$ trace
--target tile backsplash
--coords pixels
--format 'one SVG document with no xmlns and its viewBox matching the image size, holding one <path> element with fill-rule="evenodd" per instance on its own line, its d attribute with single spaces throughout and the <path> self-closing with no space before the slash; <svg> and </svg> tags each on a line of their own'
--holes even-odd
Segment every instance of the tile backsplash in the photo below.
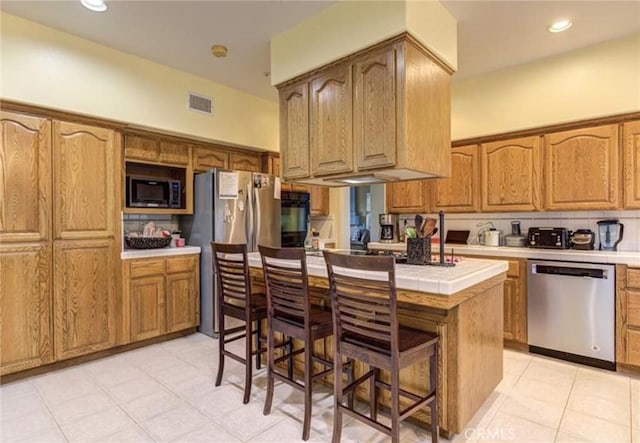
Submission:
<svg viewBox="0 0 640 443">
<path fill-rule="evenodd" d="M 520 220 L 522 234 L 526 235 L 529 227 L 564 227 L 571 231 L 579 229 L 590 229 L 596 233 L 596 249 L 598 244 L 597 231 L 597 222 L 606 219 L 618 219 L 624 226 L 623 238 L 617 249 L 621 251 L 640 251 L 640 210 L 627 210 L 623 211 L 582 211 L 560 212 L 529 212 L 507 213 L 487 213 L 445 214 L 445 230 L 471 230 L 468 244 L 477 244 L 477 234 L 482 225 L 487 222 L 492 222 L 496 228 L 506 234 L 511 234 L 511 221 Z M 399 219 L 399 228 L 403 229 L 406 219 L 407 225 L 413 225 L 414 214 L 400 214 Z M 437 218 L 438 214 L 427 214 Z"/>
<path fill-rule="evenodd" d="M 157 229 L 162 228 L 172 232 L 178 230 L 180 230 L 178 220 L 179 220 L 178 216 L 150 214 L 123 214 L 123 234 L 125 235 L 130 232 L 137 232 L 142 233 L 145 225 L 148 223 L 153 221 L 156 225 Z"/>
</svg>

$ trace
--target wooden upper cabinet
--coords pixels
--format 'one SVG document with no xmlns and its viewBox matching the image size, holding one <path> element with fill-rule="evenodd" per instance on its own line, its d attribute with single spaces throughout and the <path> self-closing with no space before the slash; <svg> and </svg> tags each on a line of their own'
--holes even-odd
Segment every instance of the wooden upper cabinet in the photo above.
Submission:
<svg viewBox="0 0 640 443">
<path fill-rule="evenodd" d="M 316 186 L 309 186 L 310 200 L 310 212 L 312 216 L 328 216 L 330 212 L 330 191 L 328 187 Z"/>
<path fill-rule="evenodd" d="M 72 123 L 55 121 L 53 128 L 54 188 L 54 235 L 56 239 L 101 238 L 113 237 L 116 214 L 116 203 L 120 171 L 116 161 L 119 157 L 115 152 L 120 150 L 119 139 L 113 130 Z"/>
<path fill-rule="evenodd" d="M 116 342 L 116 300 L 118 289 L 114 240 L 81 240 L 59 241 L 54 243 L 54 344 L 56 360 L 66 359 L 113 347 Z"/>
<path fill-rule="evenodd" d="M 227 151 L 217 149 L 200 147 L 194 147 L 193 152 L 193 167 L 195 172 L 204 172 L 213 168 L 220 168 L 227 169 L 229 166 L 229 152 Z"/>
<path fill-rule="evenodd" d="M 138 160 L 154 162 L 158 162 L 160 159 L 160 145 L 159 140 L 155 138 L 132 134 L 125 134 L 124 139 L 124 156 L 126 160 Z"/>
<path fill-rule="evenodd" d="M 311 152 L 311 173 L 315 176 L 322 176 L 353 171 L 352 118 L 352 84 L 351 65 L 347 63 L 341 63 L 323 71 L 311 80 L 310 142 Z"/>
<path fill-rule="evenodd" d="M 477 212 L 480 208 L 480 187 L 479 166 L 478 162 L 479 156 L 479 151 L 477 145 L 451 148 L 451 174 L 450 178 L 433 180 L 431 186 L 431 191 L 432 207 L 433 211 L 460 212 Z"/>
<path fill-rule="evenodd" d="M 191 145 L 183 143 L 177 143 L 164 140 L 160 142 L 160 153 L 159 162 L 167 164 L 186 166 L 190 163 Z"/>
<path fill-rule="evenodd" d="M 396 159 L 396 130 L 397 116 L 396 93 L 396 58 L 397 48 L 395 45 L 389 48 L 366 54 L 356 59 L 353 65 L 354 72 L 353 139 L 358 170 L 394 166 Z"/>
<path fill-rule="evenodd" d="M 266 173 L 271 175 L 280 176 L 280 156 L 276 153 L 270 152 L 266 152 L 262 154 L 262 172 Z"/>
<path fill-rule="evenodd" d="M 482 204 L 482 210 L 487 212 L 510 211 L 534 211 L 542 209 L 541 196 L 542 168 L 542 151 L 540 136 L 529 137 L 483 144 L 481 148 Z"/>
<path fill-rule="evenodd" d="M 429 191 L 428 180 L 417 180 L 415 181 L 408 181 L 386 184 L 386 211 L 392 213 L 423 213 L 430 212 L 429 201 L 428 197 Z"/>
<path fill-rule="evenodd" d="M 0 278 L 0 350 L 0 375 L 18 371 L 47 364 L 53 360 L 51 309 L 52 310 L 50 273 L 51 263 L 51 250 L 48 244 L 31 243 L 22 245 L 12 244 L 3 244 L 0 248 L 0 267 L 2 274 Z"/>
<path fill-rule="evenodd" d="M 233 170 L 240 170 L 256 172 L 261 172 L 261 159 L 259 154 L 246 153 L 236 152 L 231 152 L 230 157 L 229 168 Z"/>
<path fill-rule="evenodd" d="M 634 208 L 636 209 L 640 208 L 640 121 L 624 123 L 624 207 L 630 209 Z"/>
<path fill-rule="evenodd" d="M 548 210 L 559 210 L 616 209 L 620 206 L 619 191 L 619 178 L 620 174 L 619 157 L 618 125 L 610 125 L 555 133 L 545 135 L 545 165 L 544 178 L 545 198 L 544 207 Z"/>
<path fill-rule="evenodd" d="M 0 116 L 0 195 L 0 242 L 28 242 L 45 240 L 49 237 L 51 210 L 51 125 L 49 120 L 16 113 L 1 111 Z"/>
<path fill-rule="evenodd" d="M 305 81 L 281 90 L 279 95 L 280 99 L 280 150 L 282 157 L 282 179 L 290 179 L 309 176 L 310 172 L 309 129 L 309 83 Z"/>
</svg>

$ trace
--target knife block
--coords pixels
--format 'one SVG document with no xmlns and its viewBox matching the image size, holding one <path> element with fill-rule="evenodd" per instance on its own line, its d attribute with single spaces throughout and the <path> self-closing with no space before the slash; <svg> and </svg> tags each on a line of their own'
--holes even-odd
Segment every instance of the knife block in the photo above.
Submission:
<svg viewBox="0 0 640 443">
<path fill-rule="evenodd" d="M 431 261 L 431 237 L 421 238 L 407 238 L 407 264 L 422 265 L 428 265 Z"/>
</svg>

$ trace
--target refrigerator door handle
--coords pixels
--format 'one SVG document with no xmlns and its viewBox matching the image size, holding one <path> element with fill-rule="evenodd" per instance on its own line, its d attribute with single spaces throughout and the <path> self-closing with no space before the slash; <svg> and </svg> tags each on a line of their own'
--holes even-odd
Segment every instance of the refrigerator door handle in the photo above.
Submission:
<svg viewBox="0 0 640 443">
<path fill-rule="evenodd" d="M 245 225 L 247 229 L 246 232 L 246 239 L 248 252 L 253 252 L 256 250 L 255 243 L 255 226 L 254 228 L 255 210 L 254 205 L 255 195 L 254 197 L 255 190 L 252 185 L 253 180 L 247 185 L 246 200 L 246 208 L 245 215 L 246 219 Z"/>
<path fill-rule="evenodd" d="M 256 251 L 258 250 L 258 245 L 257 245 L 260 232 L 261 232 L 261 218 L 260 201 L 258 197 L 258 188 L 254 188 L 253 193 L 253 199 L 254 205 L 253 209 L 254 213 L 253 217 L 255 222 L 255 228 L 253 231 L 253 250 Z"/>
</svg>

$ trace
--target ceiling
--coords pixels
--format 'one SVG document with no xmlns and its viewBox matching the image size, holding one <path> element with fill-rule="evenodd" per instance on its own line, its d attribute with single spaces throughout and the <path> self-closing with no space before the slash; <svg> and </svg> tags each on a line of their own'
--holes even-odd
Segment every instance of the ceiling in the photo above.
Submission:
<svg viewBox="0 0 640 443">
<path fill-rule="evenodd" d="M 82 7 L 79 1 L 53 1 L 1 0 L 0 7 L 3 11 L 71 33 L 96 42 L 233 87 L 270 100 L 276 100 L 278 95 L 268 79 L 270 38 L 333 4 L 330 0 L 306 0 L 154 1 L 106 0 L 110 8 L 104 13 L 94 13 Z M 611 0 L 589 1 L 481 1 L 441 0 L 444 5 L 458 21 L 459 70 L 453 79 L 468 78 L 502 68 L 517 65 L 634 33 L 640 33 L 640 1 L 617 1 Z M 545 30 L 552 21 L 568 16 L 574 20 L 573 28 L 563 33 L 551 34 Z M 228 56 L 222 60 L 211 56 L 210 48 L 215 42 L 229 47 Z"/>
</svg>

